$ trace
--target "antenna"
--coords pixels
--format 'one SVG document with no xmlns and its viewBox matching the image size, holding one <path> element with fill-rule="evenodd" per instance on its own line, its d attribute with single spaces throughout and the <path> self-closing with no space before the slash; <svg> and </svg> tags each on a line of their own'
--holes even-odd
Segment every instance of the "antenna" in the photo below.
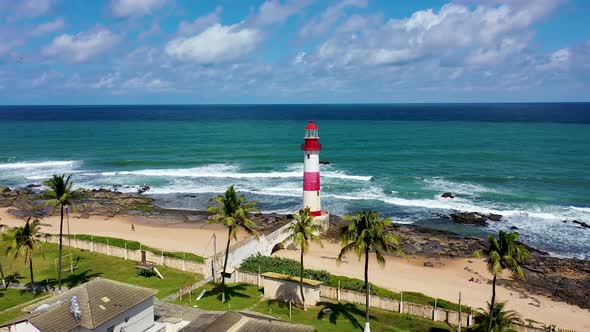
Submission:
<svg viewBox="0 0 590 332">
<path fill-rule="evenodd" d="M 73 315 L 75 320 L 78 321 L 81 319 L 82 314 L 78 301 L 77 296 L 72 296 L 70 302 L 70 310 Z"/>
</svg>

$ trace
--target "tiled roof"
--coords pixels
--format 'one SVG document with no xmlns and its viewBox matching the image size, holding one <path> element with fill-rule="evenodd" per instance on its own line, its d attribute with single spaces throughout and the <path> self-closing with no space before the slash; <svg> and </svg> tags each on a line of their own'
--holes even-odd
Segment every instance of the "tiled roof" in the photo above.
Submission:
<svg viewBox="0 0 590 332">
<path fill-rule="evenodd" d="M 29 313 L 3 325 L 10 325 L 16 322 L 28 321 L 40 330 L 46 332 L 61 332 L 70 331 L 78 327 L 93 329 L 99 326 L 150 298 L 158 292 L 155 290 L 101 278 L 96 278 L 91 281 L 28 307 L 23 310 Z M 71 300 L 75 295 L 81 312 L 80 320 L 76 320 L 71 311 Z"/>
</svg>

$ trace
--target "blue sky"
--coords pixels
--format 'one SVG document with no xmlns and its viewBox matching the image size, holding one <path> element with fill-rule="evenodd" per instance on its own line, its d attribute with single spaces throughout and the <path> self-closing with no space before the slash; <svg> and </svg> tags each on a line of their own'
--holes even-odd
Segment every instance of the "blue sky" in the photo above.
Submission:
<svg viewBox="0 0 590 332">
<path fill-rule="evenodd" d="M 0 0 L 0 104 L 61 104 L 320 103 L 590 101 L 590 1 L 584 0 L 332 0 L 112 0 L 108 1 L 24 0 Z"/>
</svg>

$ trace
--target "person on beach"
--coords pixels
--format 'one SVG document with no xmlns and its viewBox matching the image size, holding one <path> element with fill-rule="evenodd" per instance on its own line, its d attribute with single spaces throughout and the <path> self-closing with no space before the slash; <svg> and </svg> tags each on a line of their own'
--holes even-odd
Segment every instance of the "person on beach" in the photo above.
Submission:
<svg viewBox="0 0 590 332">
<path fill-rule="evenodd" d="M 131 230 L 134 231 L 135 231 L 135 228 L 133 224 L 131 226 Z"/>
</svg>

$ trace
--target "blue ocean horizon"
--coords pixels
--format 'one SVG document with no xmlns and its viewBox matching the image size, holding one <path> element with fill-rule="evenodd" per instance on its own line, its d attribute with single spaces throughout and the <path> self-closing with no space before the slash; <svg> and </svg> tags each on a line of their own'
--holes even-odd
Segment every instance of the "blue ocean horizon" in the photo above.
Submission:
<svg viewBox="0 0 590 332">
<path fill-rule="evenodd" d="M 204 209 L 208 199 L 233 184 L 250 199 L 259 201 L 264 211 L 288 213 L 298 209 L 301 203 L 303 156 L 300 150 L 304 127 L 311 118 L 317 123 L 323 148 L 320 158 L 331 163 L 321 167 L 323 208 L 337 214 L 372 209 L 398 222 L 445 229 L 465 234 L 481 234 L 481 229 L 455 225 L 432 215 L 456 210 L 503 214 L 504 221 L 491 224 L 485 231 L 491 232 L 516 226 L 526 243 L 557 255 L 589 258 L 590 232 L 573 224 L 572 219 L 590 223 L 590 103 L 486 103 L 477 104 L 222 105 L 42 106 L 0 106 L 0 185 L 18 187 L 41 182 L 55 173 L 73 173 L 75 184 L 86 189 L 102 187 L 132 192 L 144 183 L 152 187 L 148 193 L 162 206 L 189 209 Z M 454 200 L 440 197 L 444 192 L 454 193 Z"/>
</svg>

